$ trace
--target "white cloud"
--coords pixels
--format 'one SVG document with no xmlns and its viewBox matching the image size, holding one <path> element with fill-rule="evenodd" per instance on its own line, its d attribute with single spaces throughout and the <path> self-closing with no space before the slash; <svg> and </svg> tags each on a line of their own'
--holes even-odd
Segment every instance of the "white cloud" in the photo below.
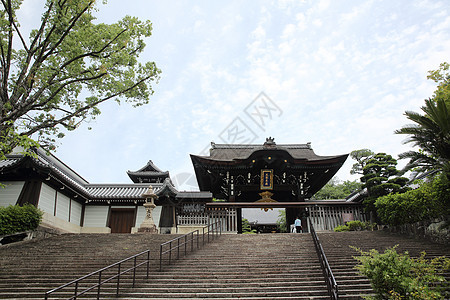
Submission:
<svg viewBox="0 0 450 300">
<path fill-rule="evenodd" d="M 396 155 L 409 147 L 401 144 L 402 137 L 393 135 L 393 131 L 408 122 L 402 114 L 407 109 L 419 111 L 425 97 L 431 96 L 435 84 L 426 80 L 427 71 L 438 67 L 441 62 L 450 60 L 450 20 L 446 1 L 341 2 L 327 1 L 264 1 L 256 6 L 240 2 L 218 1 L 195 5 L 187 1 L 180 1 L 175 4 L 138 0 L 133 1 L 134 5 L 124 6 L 120 0 L 110 0 L 106 11 L 121 15 L 145 12 L 145 16 L 154 22 L 154 34 L 149 41 L 145 59 L 156 61 L 164 72 L 150 105 L 130 112 L 126 106 L 108 108 L 94 125 L 95 137 L 82 138 L 83 133 L 76 133 L 62 143 L 59 151 L 68 164 L 93 181 L 127 181 L 125 170 L 140 168 L 149 158 L 172 173 L 192 172 L 188 155 L 202 150 L 212 140 L 220 142 L 218 136 L 235 117 L 246 117 L 242 110 L 263 90 L 283 111 L 282 117 L 269 121 L 265 131 L 259 130 L 247 119 L 258 136 L 257 143 L 262 143 L 267 135 L 275 136 L 277 142 L 296 143 L 313 142 L 313 147 L 319 155 L 341 154 L 363 147 Z M 120 161 L 115 166 L 100 166 L 113 160 Z M 349 162 L 340 174 L 348 177 Z M 108 155 L 93 155 L 97 152 Z M 100 15 L 106 20 L 110 16 Z"/>
</svg>

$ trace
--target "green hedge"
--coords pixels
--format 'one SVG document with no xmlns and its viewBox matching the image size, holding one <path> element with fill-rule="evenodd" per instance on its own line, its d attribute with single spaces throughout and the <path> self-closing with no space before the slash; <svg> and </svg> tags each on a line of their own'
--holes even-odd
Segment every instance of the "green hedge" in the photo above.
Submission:
<svg viewBox="0 0 450 300">
<path fill-rule="evenodd" d="M 12 205 L 5 207 L 0 207 L 0 235 L 4 235 L 36 229 L 39 225 L 42 219 L 43 212 L 34 206 L 29 204 L 25 204 L 24 206 Z"/>
<path fill-rule="evenodd" d="M 419 188 L 398 194 L 392 194 L 378 198 L 375 202 L 377 213 L 383 223 L 391 225 L 399 225 L 413 223 L 438 217 L 447 215 L 450 213 L 449 209 L 450 205 L 450 185 L 444 176 L 437 176 L 432 182 L 422 183 Z"/>
</svg>

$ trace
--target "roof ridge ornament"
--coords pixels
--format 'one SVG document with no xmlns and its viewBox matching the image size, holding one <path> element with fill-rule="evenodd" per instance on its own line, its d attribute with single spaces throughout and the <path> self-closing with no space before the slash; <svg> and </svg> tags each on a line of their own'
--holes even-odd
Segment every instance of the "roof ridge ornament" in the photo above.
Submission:
<svg viewBox="0 0 450 300">
<path fill-rule="evenodd" d="M 268 137 L 263 145 L 265 147 L 272 147 L 276 146 L 276 143 L 274 142 L 274 138 L 270 137 Z"/>
</svg>

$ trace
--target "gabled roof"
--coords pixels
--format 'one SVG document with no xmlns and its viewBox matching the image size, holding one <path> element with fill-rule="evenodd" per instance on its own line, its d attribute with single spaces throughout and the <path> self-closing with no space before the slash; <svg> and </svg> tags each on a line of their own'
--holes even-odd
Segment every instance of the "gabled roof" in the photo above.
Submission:
<svg viewBox="0 0 450 300">
<path fill-rule="evenodd" d="M 151 160 L 144 168 L 142 168 L 136 172 L 151 172 L 167 175 L 161 182 L 116 184 L 107 183 L 103 184 L 91 184 L 53 155 L 46 153 L 44 150 L 38 149 L 33 150 L 35 155 L 25 155 L 20 153 L 16 153 L 7 156 L 6 160 L 0 160 L 0 176 L 3 178 L 11 178 L 12 174 L 29 174 L 31 170 L 44 181 L 50 184 L 52 182 L 71 191 L 76 195 L 82 197 L 75 197 L 77 201 L 96 202 L 116 201 L 127 202 L 145 201 L 142 196 L 151 184 L 156 195 L 176 197 L 179 193 L 168 176 L 168 172 L 163 172 L 154 165 Z M 19 176 L 14 180 L 21 180 Z M 200 194 L 203 199 L 206 195 Z"/>
<path fill-rule="evenodd" d="M 149 183 L 158 182 L 163 182 L 165 179 L 170 177 L 169 172 L 160 170 L 152 161 L 153 160 L 149 160 L 147 164 L 143 167 L 136 171 L 127 171 L 127 173 L 131 180 L 136 183 L 149 182 Z"/>
<path fill-rule="evenodd" d="M 274 176 L 278 176 L 278 183 L 273 183 L 281 189 L 289 186 L 298 194 L 291 194 L 295 196 L 303 195 L 308 198 L 318 191 L 341 167 L 347 158 L 348 154 L 329 156 L 319 156 L 314 153 L 310 143 L 302 144 L 276 144 L 273 138 L 268 138 L 263 145 L 247 144 L 219 144 L 211 143 L 210 156 L 190 155 L 193 165 L 200 191 L 211 191 L 215 197 L 228 197 L 227 193 L 231 186 L 227 176 L 231 175 L 237 176 L 232 188 L 240 187 L 242 196 L 250 201 L 251 197 L 257 197 L 256 191 L 259 186 L 258 182 L 261 170 L 266 169 L 274 170 Z M 282 190 L 286 194 L 290 191 Z M 285 176 L 282 180 L 280 176 Z M 241 177 L 240 181 L 236 180 Z"/>
<path fill-rule="evenodd" d="M 155 193 L 158 197 L 163 196 L 171 196 L 175 197 L 178 193 L 178 192 L 171 181 L 170 178 L 166 178 L 162 185 L 159 189 L 155 190 Z"/>
<path fill-rule="evenodd" d="M 252 154 L 258 151 L 277 150 L 286 152 L 294 159 L 299 160 L 316 161 L 336 158 L 341 156 L 319 156 L 314 153 L 310 143 L 302 144 L 277 144 L 272 140 L 267 139 L 263 145 L 253 144 L 218 144 L 211 142 L 210 156 L 200 156 L 192 155 L 190 156 L 205 158 L 212 160 L 223 161 L 227 161 L 248 159 Z"/>
</svg>

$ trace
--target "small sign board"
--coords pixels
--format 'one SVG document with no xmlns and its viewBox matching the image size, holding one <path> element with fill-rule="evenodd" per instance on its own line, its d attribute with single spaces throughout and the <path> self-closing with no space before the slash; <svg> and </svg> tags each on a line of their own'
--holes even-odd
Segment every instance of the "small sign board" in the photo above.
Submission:
<svg viewBox="0 0 450 300">
<path fill-rule="evenodd" d="M 273 170 L 271 169 L 264 169 L 262 170 L 261 171 L 261 180 L 260 189 L 263 190 L 272 190 L 273 188 Z"/>
<path fill-rule="evenodd" d="M 353 221 L 354 220 L 353 213 L 342 213 L 342 216 L 344 224 L 345 224 L 350 221 Z"/>
</svg>

